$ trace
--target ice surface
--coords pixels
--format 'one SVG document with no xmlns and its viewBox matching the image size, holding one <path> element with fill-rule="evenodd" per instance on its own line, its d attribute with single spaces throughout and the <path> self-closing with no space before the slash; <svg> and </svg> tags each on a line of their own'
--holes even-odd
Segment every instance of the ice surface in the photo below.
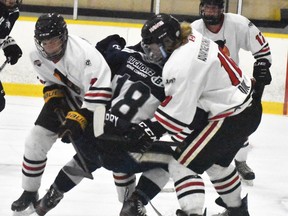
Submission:
<svg viewBox="0 0 288 216">
<path fill-rule="evenodd" d="M 288 171 L 287 167 L 288 161 L 288 117 L 276 115 L 269 115 L 265 114 L 261 124 L 257 131 L 250 138 L 252 148 L 248 157 L 248 164 L 252 167 L 255 172 L 256 176 L 253 187 L 243 185 L 243 196 L 248 193 L 248 199 L 250 214 L 252 216 L 288 216 Z M 25 138 L 29 132 L 41 108 L 43 102 L 42 98 L 6 96 L 7 104 L 6 109 L 0 113 L 0 216 L 11 216 L 10 204 L 22 194 L 21 182 L 21 164 L 23 156 Z M 67 194 L 57 207 L 47 214 L 53 216 L 118 216 L 122 205 L 118 202 L 112 174 L 104 169 L 99 169 L 94 174 L 94 180 L 85 179 L 75 188 Z M 61 167 L 73 156 L 74 151 L 71 145 L 64 144 L 57 141 L 49 153 L 47 166 L 41 182 L 40 196 L 42 197 L 50 186 Z M 175 193 L 160 193 L 152 202 L 155 207 L 165 216 L 174 215 L 178 205 Z M 204 175 L 206 186 L 206 204 L 208 211 L 208 216 L 223 211 L 214 202 L 217 195 L 208 180 L 206 175 Z M 149 204 L 147 208 L 149 216 L 155 216 L 157 215 Z M 167 187 L 171 187 L 173 183 L 169 182 Z"/>
</svg>

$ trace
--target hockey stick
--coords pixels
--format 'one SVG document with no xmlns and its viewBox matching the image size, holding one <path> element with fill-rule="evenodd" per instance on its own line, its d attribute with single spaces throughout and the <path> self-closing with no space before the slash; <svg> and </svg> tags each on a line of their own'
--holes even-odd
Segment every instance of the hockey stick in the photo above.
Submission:
<svg viewBox="0 0 288 216">
<path fill-rule="evenodd" d="M 254 88 L 253 99 L 256 100 L 261 101 L 262 97 L 265 87 L 265 85 L 261 83 L 262 84 L 257 84 L 257 81 Z"/>
<path fill-rule="evenodd" d="M 116 136 L 117 135 L 112 135 L 103 134 L 97 138 L 104 140 L 102 141 L 105 141 L 117 143 L 119 143 L 119 145 L 124 144 L 122 143 L 128 142 L 124 137 Z M 157 141 L 147 141 L 145 142 L 152 146 L 153 145 L 168 146 L 172 147 L 176 147 L 181 143 L 179 142 L 167 141 L 159 140 Z"/>
<path fill-rule="evenodd" d="M 64 166 L 63 169 L 64 171 L 73 176 L 82 176 L 90 179 L 94 179 L 92 174 L 90 173 L 84 160 L 81 154 L 70 133 L 68 134 L 67 135 L 69 140 L 72 144 L 77 154 L 79 160 L 83 169 L 83 170 L 78 169 L 73 167 L 68 166 Z M 60 109 L 56 109 L 55 112 L 58 118 L 63 125 L 64 118 L 65 118 L 62 110 Z"/>
<path fill-rule="evenodd" d="M 10 59 L 11 58 L 7 58 L 4 62 L 0 67 L 0 72 L 4 69 L 7 63 L 9 63 Z"/>
</svg>

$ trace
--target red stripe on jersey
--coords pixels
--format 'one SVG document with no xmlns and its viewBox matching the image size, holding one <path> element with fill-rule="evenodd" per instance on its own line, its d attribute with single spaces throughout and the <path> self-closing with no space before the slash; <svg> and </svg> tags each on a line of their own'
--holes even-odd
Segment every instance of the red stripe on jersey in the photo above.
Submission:
<svg viewBox="0 0 288 216">
<path fill-rule="evenodd" d="M 208 129 L 203 135 L 188 152 L 180 162 L 182 164 L 184 164 L 187 160 L 195 151 L 203 142 L 210 134 L 217 125 L 218 123 L 218 121 L 214 121 L 216 122 L 213 122 L 209 129 Z"/>
<path fill-rule="evenodd" d="M 181 136 L 179 135 L 181 134 L 176 134 L 175 137 L 178 138 L 178 139 L 183 141 L 186 137 L 185 138 Z"/>
<path fill-rule="evenodd" d="M 225 55 L 220 55 L 222 54 L 218 53 L 218 57 L 220 60 L 221 64 L 225 69 L 226 70 L 231 81 L 232 85 L 236 86 L 241 83 L 240 82 L 238 78 L 235 74 L 235 72 L 230 66 L 228 63 L 228 62 L 231 63 L 228 58 L 225 58 Z M 234 68 L 241 77 L 241 71 L 234 67 Z"/>
<path fill-rule="evenodd" d="M 190 187 L 191 186 L 203 186 L 204 188 L 204 183 L 202 182 L 189 182 L 187 183 L 182 185 L 178 187 L 176 187 L 176 192 L 178 192 L 183 189 L 186 188 Z"/>
<path fill-rule="evenodd" d="M 91 97 L 101 97 L 110 98 L 113 96 L 111 94 L 103 93 L 86 93 L 85 96 L 86 98 L 86 96 Z"/>
<path fill-rule="evenodd" d="M 161 118 L 156 114 L 154 114 L 154 116 L 157 120 L 159 122 L 169 128 L 170 128 L 175 131 L 180 132 L 182 131 L 182 129 L 175 126 Z"/>
<path fill-rule="evenodd" d="M 237 181 L 239 180 L 239 175 L 237 175 L 232 181 L 226 184 L 219 186 L 215 186 L 216 191 L 217 190 L 221 190 L 226 188 L 232 185 Z"/>
<path fill-rule="evenodd" d="M 23 163 L 24 164 L 22 164 L 25 169 L 31 171 L 38 171 L 43 169 L 44 167 L 45 169 L 46 164 L 39 167 L 33 167 L 27 166 L 27 165 Z"/>
</svg>

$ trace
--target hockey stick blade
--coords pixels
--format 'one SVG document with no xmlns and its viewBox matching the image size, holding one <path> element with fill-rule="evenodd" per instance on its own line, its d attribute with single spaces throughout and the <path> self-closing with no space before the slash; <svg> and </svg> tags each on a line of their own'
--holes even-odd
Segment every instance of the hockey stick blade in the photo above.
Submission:
<svg viewBox="0 0 288 216">
<path fill-rule="evenodd" d="M 62 169 L 68 174 L 72 176 L 80 176 L 85 177 L 92 180 L 94 179 L 91 173 L 83 171 L 84 170 L 73 167 L 68 166 L 64 166 Z"/>
</svg>

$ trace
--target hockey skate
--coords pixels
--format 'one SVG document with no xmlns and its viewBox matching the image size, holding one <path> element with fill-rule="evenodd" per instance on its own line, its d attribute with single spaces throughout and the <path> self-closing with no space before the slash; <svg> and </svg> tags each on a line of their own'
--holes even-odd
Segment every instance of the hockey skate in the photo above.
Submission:
<svg viewBox="0 0 288 216">
<path fill-rule="evenodd" d="M 227 209 L 222 213 L 217 214 L 211 216 L 250 216 L 248 211 L 248 207 L 247 198 L 248 195 L 247 195 L 242 199 L 242 203 L 240 207 L 234 207 L 236 208 L 228 207 L 227 206 L 220 197 L 216 199 L 215 203 L 225 208 Z"/>
<path fill-rule="evenodd" d="M 46 215 L 45 214 L 56 206 L 64 196 L 62 192 L 57 189 L 54 185 L 52 185 L 45 195 L 44 196 L 44 197 L 37 202 L 35 208 L 37 215 L 42 216 Z"/>
<path fill-rule="evenodd" d="M 240 161 L 242 162 L 235 160 L 235 163 L 236 169 L 238 172 L 242 180 L 242 182 L 250 186 L 253 186 L 253 181 L 255 178 L 255 174 L 251 168 L 247 165 L 246 161 Z"/>
<path fill-rule="evenodd" d="M 176 216 L 188 216 L 185 212 L 179 209 L 176 211 Z M 193 214 L 188 215 L 190 216 L 206 216 L 206 208 L 203 215 Z"/>
<path fill-rule="evenodd" d="M 120 214 L 120 216 L 147 216 L 146 214 L 146 210 L 143 204 L 136 193 L 133 193 L 131 196 L 131 197 L 124 201 Z"/>
<path fill-rule="evenodd" d="M 29 215 L 35 211 L 34 206 L 36 203 L 39 197 L 39 196 L 38 192 L 32 192 L 24 191 L 20 197 L 20 198 L 13 202 L 11 206 L 11 210 L 13 211 L 13 215 L 16 216 L 24 216 Z"/>
</svg>

